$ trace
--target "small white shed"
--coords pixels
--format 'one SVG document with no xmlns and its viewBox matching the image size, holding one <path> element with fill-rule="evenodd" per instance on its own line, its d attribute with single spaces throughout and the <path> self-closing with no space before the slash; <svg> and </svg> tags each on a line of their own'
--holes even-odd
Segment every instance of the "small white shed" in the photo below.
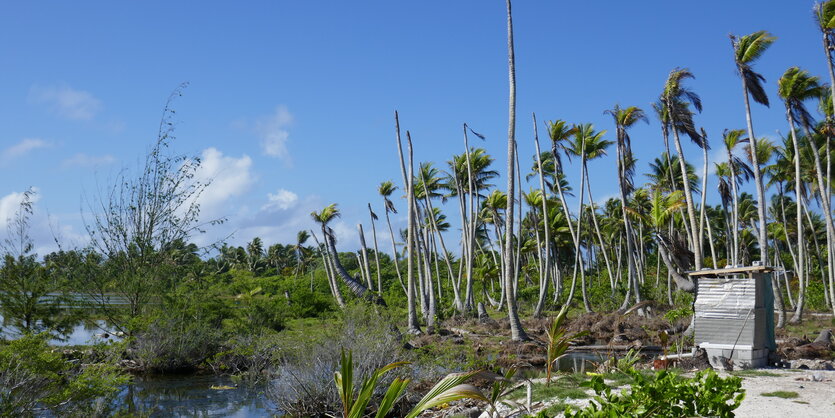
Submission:
<svg viewBox="0 0 835 418">
<path fill-rule="evenodd" d="M 754 368 L 768 365 L 769 353 L 776 350 L 774 331 L 774 301 L 771 277 L 772 268 L 764 266 L 752 266 L 720 269 L 705 269 L 688 274 L 696 284 L 696 298 L 694 309 L 695 344 L 706 350 L 710 362 L 714 367 L 724 368 L 730 359 L 734 368 Z"/>
</svg>

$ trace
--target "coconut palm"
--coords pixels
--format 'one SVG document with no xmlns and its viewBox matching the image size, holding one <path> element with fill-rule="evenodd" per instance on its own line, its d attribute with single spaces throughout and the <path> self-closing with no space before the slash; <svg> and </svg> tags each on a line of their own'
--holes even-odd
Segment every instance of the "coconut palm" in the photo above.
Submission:
<svg viewBox="0 0 835 418">
<path fill-rule="evenodd" d="M 577 239 L 575 243 L 575 249 L 577 260 L 578 264 L 581 258 L 580 243 L 584 194 L 588 174 L 587 165 L 588 160 L 599 158 L 606 154 L 606 148 L 614 142 L 603 139 L 603 135 L 607 132 L 605 131 L 596 132 L 592 124 L 583 124 L 574 126 L 574 132 L 573 139 L 566 149 L 568 156 L 575 156 L 580 158 L 581 174 L 581 185 L 578 214 L 577 235 Z M 581 287 L 584 307 L 588 313 L 592 311 L 591 310 L 586 293 L 585 275 L 581 268 Z M 599 229 L 596 224 L 594 217 L 593 220 L 599 236 Z M 604 245 L 602 241 L 600 246 Z M 569 297 L 573 296 L 573 292 Z"/>
<path fill-rule="evenodd" d="M 390 199 L 390 197 L 397 188 L 392 181 L 383 181 L 378 187 L 378 192 L 384 200 L 384 210 L 389 231 L 393 251 L 392 256 L 398 280 L 402 289 L 406 292 L 406 288 L 403 282 L 400 267 L 398 260 L 397 244 L 390 219 L 390 213 L 398 213 L 393 203 Z"/>
<path fill-rule="evenodd" d="M 701 143 L 701 135 L 696 131 L 693 121 L 693 114 L 689 106 L 691 105 L 700 113 L 702 109 L 701 100 L 697 94 L 682 85 L 683 81 L 694 77 L 690 70 L 677 68 L 670 73 L 665 85 L 661 100 L 669 119 L 677 152 L 679 156 L 679 167 L 684 178 L 686 171 L 685 158 L 682 149 L 679 133 L 687 134 L 697 144 Z M 683 182 L 689 226 L 691 246 L 694 253 L 694 261 L 696 270 L 701 269 L 702 265 L 701 237 L 697 237 L 698 233 L 692 191 L 688 182 Z"/>
<path fill-rule="evenodd" d="M 769 107 L 768 97 L 762 84 L 765 80 L 763 76 L 753 70 L 752 65 L 770 46 L 777 38 L 765 31 L 758 31 L 751 34 L 739 37 L 730 36 L 734 54 L 735 65 L 741 79 L 745 106 L 748 137 L 754 151 L 757 147 L 757 139 L 754 133 L 749 96 L 756 102 Z M 766 204 L 764 187 L 759 160 L 753 151 L 750 155 L 752 161 L 752 165 L 757 192 L 758 208 L 758 242 L 760 246 L 760 259 L 763 264 L 767 262 L 768 247 L 766 225 L 766 214 L 765 210 Z"/>
<path fill-rule="evenodd" d="M 812 124 L 812 119 L 803 102 L 821 95 L 817 77 L 811 76 L 805 71 L 797 67 L 790 67 L 778 81 L 778 93 L 785 103 L 787 119 L 789 123 L 790 132 L 794 154 L 795 172 L 795 194 L 798 207 L 798 214 L 803 212 L 804 203 L 801 196 L 802 183 L 801 163 L 799 143 L 797 136 L 796 121 L 806 128 Z M 795 313 L 789 322 L 798 323 L 802 320 L 802 313 L 805 302 L 805 290 L 807 277 L 804 248 L 804 232 L 802 216 L 797 215 L 798 263 L 796 267 L 800 286 Z"/>
<path fill-rule="evenodd" d="M 349 274 L 340 261 L 338 255 L 335 244 L 336 240 L 335 235 L 327 224 L 341 215 L 336 203 L 327 206 L 318 212 L 314 211 L 310 214 L 312 219 L 320 226 L 324 238 L 325 244 L 329 251 L 330 260 L 337 274 L 352 292 L 359 298 L 364 298 L 379 304 L 385 304 L 379 297 L 373 297 L 366 286 L 360 281 Z"/>
<path fill-rule="evenodd" d="M 627 213 L 627 197 L 634 189 L 633 179 L 634 173 L 634 165 L 626 164 L 632 160 L 631 140 L 627 130 L 640 121 L 649 122 L 642 109 L 632 106 L 625 108 L 616 105 L 613 109 L 605 111 L 613 117 L 616 126 L 617 144 L 617 156 L 618 178 L 621 206 L 621 211 L 626 239 L 628 279 L 628 289 L 634 290 L 636 304 L 640 301 L 641 297 L 637 279 L 634 255 L 636 249 L 634 245 L 630 219 Z M 629 301 L 629 290 L 623 304 L 622 309 L 626 309 Z"/>
<path fill-rule="evenodd" d="M 733 205 L 731 220 L 732 244 L 730 252 L 731 265 L 737 265 L 739 262 L 739 220 L 738 191 L 738 180 L 740 171 L 746 173 L 750 170 L 746 164 L 738 157 L 734 155 L 735 149 L 742 144 L 749 142 L 748 138 L 744 136 L 744 130 L 725 130 L 723 134 L 723 142 L 728 160 L 728 165 L 730 172 L 731 194 Z"/>
</svg>

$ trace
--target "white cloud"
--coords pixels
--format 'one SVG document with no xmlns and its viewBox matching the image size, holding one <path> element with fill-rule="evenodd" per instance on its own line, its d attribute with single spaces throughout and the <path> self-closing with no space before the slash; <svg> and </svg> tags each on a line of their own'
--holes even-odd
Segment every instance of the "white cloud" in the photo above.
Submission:
<svg viewBox="0 0 835 418">
<path fill-rule="evenodd" d="M 290 191 L 283 189 L 279 189 L 276 194 L 268 193 L 268 203 L 262 207 L 262 210 L 273 210 L 277 209 L 286 210 L 295 205 L 298 201 L 298 195 Z"/>
<path fill-rule="evenodd" d="M 6 161 L 20 157 L 34 150 L 50 146 L 50 143 L 41 139 L 35 138 L 27 138 L 14 145 L 5 149 L 0 156 L 0 160 Z"/>
<path fill-rule="evenodd" d="M 47 105 L 54 112 L 64 118 L 74 120 L 88 120 L 93 119 L 102 108 L 101 101 L 88 92 L 81 90 L 76 90 L 65 84 L 55 86 L 41 86 L 35 85 L 30 89 L 29 98 L 30 102 Z"/>
<path fill-rule="evenodd" d="M 293 123 L 293 116 L 284 105 L 278 106 L 273 114 L 260 120 L 256 124 L 256 131 L 261 138 L 262 151 L 267 155 L 281 159 L 287 164 L 291 164 L 290 156 L 287 147 L 287 143 L 289 139 L 289 134 L 288 127 Z"/>
<path fill-rule="evenodd" d="M 62 167 L 89 167 L 112 164 L 117 160 L 111 155 L 106 155 L 96 156 L 82 153 L 78 153 L 62 161 Z"/>
<path fill-rule="evenodd" d="M 6 233 L 9 221 L 15 216 L 19 209 L 24 197 L 24 192 L 13 192 L 0 198 L 0 232 L 4 237 Z M 36 188 L 33 188 L 34 193 L 31 198 L 33 203 L 37 202 L 40 198 Z"/>
<path fill-rule="evenodd" d="M 201 165 L 196 175 L 198 180 L 210 183 L 203 192 L 200 197 L 201 212 L 204 216 L 215 217 L 228 215 L 228 213 L 223 213 L 225 204 L 233 197 L 240 196 L 247 192 L 256 179 L 252 169 L 252 159 L 245 154 L 239 158 L 224 156 L 222 152 L 213 147 L 202 151 Z"/>
</svg>

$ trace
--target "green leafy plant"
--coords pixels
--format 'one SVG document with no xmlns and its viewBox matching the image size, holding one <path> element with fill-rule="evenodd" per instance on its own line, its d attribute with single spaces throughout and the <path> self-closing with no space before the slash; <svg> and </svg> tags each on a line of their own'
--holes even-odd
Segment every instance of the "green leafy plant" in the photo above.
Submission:
<svg viewBox="0 0 835 418">
<path fill-rule="evenodd" d="M 691 379 L 682 378 L 675 373 L 664 370 L 659 371 L 652 375 L 646 376 L 638 371 L 631 369 L 626 372 L 634 379 L 630 390 L 625 389 L 615 394 L 600 375 L 595 375 L 588 381 L 580 385 L 593 389 L 597 395 L 592 403 L 584 409 L 574 410 L 569 408 L 566 412 L 565 417 L 648 417 L 712 416 L 727 417 L 734 416 L 733 411 L 740 406 L 745 394 L 741 386 L 741 379 L 733 376 L 725 378 L 719 376 L 711 369 L 699 372 Z"/>
<path fill-rule="evenodd" d="M 334 378 L 343 408 L 343 418 L 360 418 L 366 416 L 365 412 L 373 396 L 379 380 L 385 373 L 409 363 L 407 362 L 395 362 L 377 369 L 364 379 L 355 398 L 355 392 L 353 370 L 353 359 L 350 351 L 346 354 L 343 350 L 341 360 L 340 371 L 334 372 Z M 475 386 L 463 383 L 480 373 L 480 370 L 471 372 L 449 374 L 436 384 L 404 417 L 409 418 L 414 418 L 427 409 L 460 399 L 468 398 L 486 402 L 491 402 Z M 377 408 L 375 418 L 382 418 L 388 415 L 397 401 L 405 390 L 410 380 L 408 379 L 395 378 L 386 391 Z"/>
<path fill-rule="evenodd" d="M 588 330 L 572 334 L 568 334 L 564 328 L 563 323 L 567 313 L 567 303 L 560 311 L 558 315 L 554 318 L 546 332 L 547 338 L 546 365 L 546 384 L 550 384 L 554 363 L 564 356 L 572 343 L 583 336 L 588 334 Z"/>
</svg>

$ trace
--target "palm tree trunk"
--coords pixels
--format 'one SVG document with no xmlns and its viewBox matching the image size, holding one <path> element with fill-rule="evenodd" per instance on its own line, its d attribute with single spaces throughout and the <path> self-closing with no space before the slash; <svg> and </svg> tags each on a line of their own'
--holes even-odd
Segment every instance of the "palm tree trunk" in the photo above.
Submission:
<svg viewBox="0 0 835 418">
<path fill-rule="evenodd" d="M 686 164 L 681 145 L 678 130 L 674 128 L 673 133 L 676 149 L 679 156 L 680 169 L 682 174 L 683 184 L 688 217 L 690 226 L 691 241 L 693 248 L 695 264 L 695 269 L 699 271 L 702 267 L 701 237 L 697 236 L 698 232 L 695 214 L 695 209 L 687 171 Z"/>
<path fill-rule="evenodd" d="M 434 215 L 434 211 L 428 191 L 424 182 L 425 201 L 431 215 L 429 217 L 431 220 L 433 230 L 437 233 L 442 250 L 444 254 L 444 259 L 451 279 L 453 274 L 451 263 L 444 241 L 443 236 L 439 230 Z M 454 303 L 455 309 L 459 312 L 464 312 L 464 306 L 461 300 L 459 285 L 453 280 L 451 280 L 454 297 Z"/>
<path fill-rule="evenodd" d="M 467 127 L 465 123 L 464 130 L 465 154 L 466 158 L 468 190 L 467 196 L 469 200 L 469 223 L 461 226 L 467 230 L 465 243 L 467 257 L 466 262 L 466 275 L 465 310 L 469 311 L 473 309 L 474 302 L 472 288 L 473 282 L 472 277 L 474 256 L 475 238 L 477 220 L 475 215 L 474 196 L 474 192 L 477 193 L 477 186 L 473 177 L 472 172 L 470 151 L 468 139 Z"/>
<path fill-rule="evenodd" d="M 705 224 L 707 223 L 706 216 L 706 202 L 707 188 L 708 166 L 708 159 L 707 146 L 701 147 L 703 152 L 703 173 L 701 197 L 700 208 L 700 215 L 699 236 L 703 238 L 704 234 Z M 716 263 L 716 255 L 710 231 L 708 230 L 709 239 L 708 240 L 710 246 L 712 263 L 715 270 L 717 268 Z M 709 230 L 709 223 L 708 228 Z"/>
<path fill-rule="evenodd" d="M 797 203 L 797 211 L 796 215 L 798 252 L 797 263 L 795 267 L 799 283 L 799 287 L 795 311 L 789 323 L 800 323 L 802 320 L 802 314 L 804 306 L 806 289 L 805 254 L 805 246 L 803 221 L 803 201 L 801 193 L 801 181 L 802 183 L 800 160 L 800 154 L 794 121 L 790 109 L 787 108 L 786 113 L 790 125 L 792 142 L 794 151 L 795 167 L 795 195 Z"/>
<path fill-rule="evenodd" d="M 406 179 L 407 199 L 408 203 L 407 228 L 407 293 L 408 319 L 407 332 L 420 335 L 421 331 L 419 327 L 415 304 L 414 251 L 415 253 L 415 220 L 414 213 L 415 211 L 413 183 L 414 174 L 413 155 L 412 145 L 409 132 L 407 130 L 407 137 L 409 160 L 409 173 Z M 399 128 L 398 131 L 398 145 L 400 145 L 399 136 Z"/>
<path fill-rule="evenodd" d="M 587 165 L 584 169 L 587 180 L 586 184 L 591 208 L 592 219 L 596 234 L 603 256 L 610 281 L 611 283 L 613 276 L 613 272 L 609 258 L 608 253 L 605 249 L 606 244 L 603 239 L 597 219 L 595 207 L 595 203 L 593 199 L 592 192 L 590 185 L 590 179 L 588 175 Z"/>
<path fill-rule="evenodd" d="M 382 295 L 382 286 L 380 266 L 379 257 L 378 242 L 376 232 L 376 228 L 373 213 L 369 202 L 368 207 L 371 216 L 372 233 L 373 237 L 374 247 L 375 262 L 377 281 L 377 288 L 378 294 Z"/>
<path fill-rule="evenodd" d="M 581 267 L 580 272 L 581 293 L 582 295 L 584 310 L 588 313 L 592 312 L 588 299 L 586 290 L 585 269 L 582 263 L 583 263 L 580 247 L 581 231 L 585 185 L 586 179 L 584 167 L 585 167 L 585 141 L 582 146 L 581 157 L 581 181 L 579 206 L 578 213 L 577 238 L 575 245 L 576 256 L 577 260 L 575 264 L 579 263 Z"/>
<path fill-rule="evenodd" d="M 746 82 L 745 77 L 741 76 L 745 107 L 746 109 L 746 119 L 750 145 L 750 155 L 756 188 L 758 205 L 758 243 L 760 247 L 760 259 L 764 266 L 768 262 L 767 254 L 768 244 L 767 240 L 766 219 L 766 207 L 767 203 L 764 190 L 764 184 L 756 150 L 757 148 L 757 139 L 754 134 L 753 126 L 750 107 L 749 94 Z"/>
<path fill-rule="evenodd" d="M 733 239 L 732 258 L 731 256 L 733 266 L 737 266 L 739 263 L 739 211 L 738 196 L 737 175 L 736 173 L 737 169 L 733 161 L 733 157 L 729 148 L 727 152 L 729 160 L 729 164 L 731 171 L 730 177 L 732 186 L 732 227 Z"/>
<path fill-rule="evenodd" d="M 507 195 L 508 199 L 505 224 L 507 228 L 505 243 L 505 290 L 508 306 L 508 318 L 511 329 L 512 341 L 526 341 L 528 337 L 523 328 L 519 318 L 515 295 L 512 294 L 514 274 L 512 270 L 513 264 L 513 255 L 512 228 L 514 220 L 514 191 L 515 181 L 514 170 L 516 107 L 516 94 L 515 63 L 511 5 L 511 0 L 506 0 L 507 13 L 509 96 L 509 119 L 507 149 Z"/>
<path fill-rule="evenodd" d="M 385 213 L 388 227 L 390 234 L 390 238 L 392 243 L 393 253 L 392 258 L 395 268 L 399 284 L 405 293 L 407 293 L 406 287 L 403 282 L 399 264 L 395 235 L 393 233 L 393 229 L 391 224 L 390 219 L 388 208 L 386 208 Z"/>
<path fill-rule="evenodd" d="M 540 143 L 539 144 L 537 122 L 535 114 L 533 114 L 534 136 L 537 166 L 539 174 L 539 178 L 540 188 L 542 192 L 542 216 L 544 228 L 544 258 L 542 262 L 542 271 L 540 279 L 540 284 L 539 295 L 533 316 L 537 318 L 541 316 L 544 305 L 548 282 L 548 277 L 550 265 L 550 245 L 549 218 L 547 204 L 548 199 L 547 190 L 545 187 L 544 176 L 541 158 Z M 538 247 L 537 253 L 542 253 Z M 538 237 L 538 228 L 537 230 L 537 239 Z"/>
<path fill-rule="evenodd" d="M 323 259 L 323 265 L 331 292 L 340 308 L 345 308 L 345 302 L 342 296 L 341 292 L 336 283 L 334 275 L 330 261 L 329 250 L 326 245 L 324 247 L 324 251 L 322 251 L 323 246 L 321 244 L 313 231 L 311 230 L 311 235 L 314 239 L 319 249 Z"/>
<path fill-rule="evenodd" d="M 828 266 L 828 275 L 830 294 L 831 307 L 835 315 L 835 253 L 835 228 L 831 225 L 827 225 L 827 250 L 828 256 L 827 260 Z M 827 68 L 830 79 L 830 100 L 835 100 L 835 68 L 833 68 L 832 52 L 829 43 L 829 30 L 824 30 L 822 34 L 823 46 L 827 61 Z M 831 188 L 830 184 L 831 178 L 830 149 L 830 139 L 827 135 L 826 142 L 827 161 L 826 196 L 824 199 L 831 205 Z M 832 211 L 826 213 L 825 217 L 830 223 L 832 220 Z M 818 169 L 819 174 L 821 169 Z"/>
<path fill-rule="evenodd" d="M 371 278 L 370 268 L 369 263 L 367 252 L 367 247 L 364 235 L 362 224 L 357 224 L 359 234 L 363 264 L 361 265 L 361 269 L 365 268 L 364 269 L 364 275 L 367 282 L 367 286 L 369 290 L 374 291 L 373 286 L 373 282 Z"/>
</svg>

